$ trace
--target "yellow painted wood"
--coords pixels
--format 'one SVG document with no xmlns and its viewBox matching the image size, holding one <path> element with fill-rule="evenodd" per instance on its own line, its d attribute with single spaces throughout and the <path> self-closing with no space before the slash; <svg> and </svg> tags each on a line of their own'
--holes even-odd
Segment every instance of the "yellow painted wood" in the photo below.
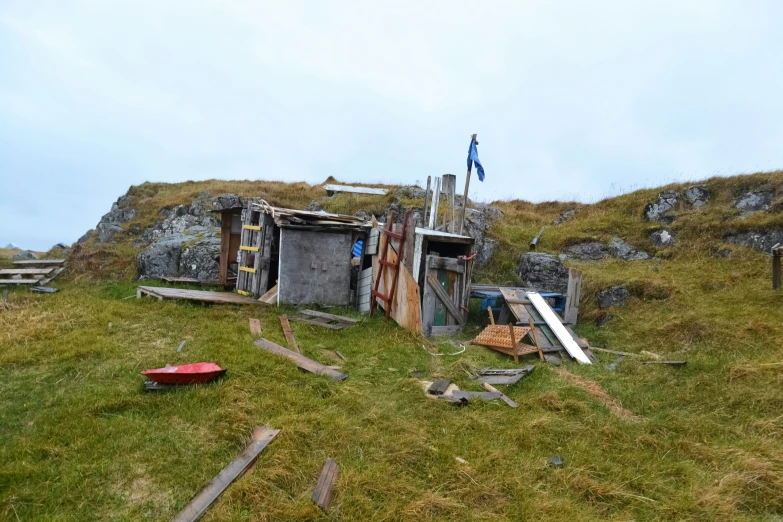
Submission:
<svg viewBox="0 0 783 522">
<path fill-rule="evenodd" d="M 256 273 L 256 271 L 254 268 L 246 267 L 239 267 L 241 271 L 252 273 Z"/>
<path fill-rule="evenodd" d="M 246 246 L 242 245 L 241 247 L 240 245 L 240 250 L 250 251 L 254 252 L 258 252 L 260 248 L 256 247 Z"/>
<path fill-rule="evenodd" d="M 237 293 L 244 296 L 249 296 L 250 294 L 248 292 L 241 290 L 237 289 Z"/>
<path fill-rule="evenodd" d="M 261 226 L 245 225 L 243 225 L 243 229 L 250 230 L 260 231 L 261 230 Z"/>
</svg>

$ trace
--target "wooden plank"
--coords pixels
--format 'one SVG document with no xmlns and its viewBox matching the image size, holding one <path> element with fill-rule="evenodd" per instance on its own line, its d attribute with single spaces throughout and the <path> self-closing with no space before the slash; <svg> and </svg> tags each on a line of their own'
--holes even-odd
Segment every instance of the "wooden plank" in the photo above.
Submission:
<svg viewBox="0 0 783 522">
<path fill-rule="evenodd" d="M 290 359 L 296 363 L 298 367 L 311 373 L 322 375 L 326 375 L 330 377 L 334 380 L 343 380 L 347 378 L 347 375 L 339 372 L 329 367 L 312 360 L 300 354 L 282 347 L 272 342 L 262 338 L 255 341 L 255 344 L 261 348 L 271 353 L 281 355 Z"/>
<path fill-rule="evenodd" d="M 42 268 L 22 268 L 0 269 L 0 275 L 45 275 L 49 274 L 56 269 L 53 267 L 46 267 Z"/>
<path fill-rule="evenodd" d="M 34 279 L 0 279 L 0 284 L 14 284 L 12 285 L 21 284 L 39 284 L 40 278 L 36 278 Z"/>
<path fill-rule="evenodd" d="M 153 295 L 160 299 L 189 300 L 214 303 L 219 304 L 248 304 L 261 305 L 266 304 L 254 299 L 227 292 L 216 292 L 199 290 L 179 289 L 163 287 L 155 287 L 139 286 L 137 289 L 137 298 L 146 295 Z"/>
<path fill-rule="evenodd" d="M 530 315 L 524 305 L 518 302 L 526 300 L 526 298 L 518 294 L 518 288 L 508 287 L 499 288 L 499 290 L 503 296 L 510 310 L 517 319 L 517 322 L 523 324 L 529 324 Z"/>
<path fill-rule="evenodd" d="M 446 308 L 452 316 L 460 325 L 464 324 L 464 318 L 455 304 L 435 277 L 430 272 L 427 276 L 427 284 L 431 286 L 438 299 Z"/>
<path fill-rule="evenodd" d="M 49 275 L 50 276 L 46 278 L 41 280 L 40 283 L 42 285 L 46 285 L 57 277 L 63 272 L 67 269 L 64 267 L 60 267 L 55 269 L 53 273 Z"/>
<path fill-rule="evenodd" d="M 325 512 L 328 512 L 334 496 L 334 489 L 338 479 L 339 473 L 339 468 L 336 462 L 330 457 L 328 457 L 322 468 L 318 481 L 312 495 L 312 499 L 315 504 Z"/>
<path fill-rule="evenodd" d="M 570 333 L 565 328 L 557 315 L 540 295 L 536 292 L 527 292 L 527 296 L 533 304 L 537 311 L 541 314 L 543 318 L 570 355 L 579 362 L 583 364 L 591 364 L 590 360 L 582 350 Z"/>
<path fill-rule="evenodd" d="M 414 333 L 422 333 L 422 319 L 420 294 L 418 285 L 410 273 L 404 266 L 400 266 L 395 295 L 395 300 L 392 306 L 390 317 L 396 321 L 398 325 Z M 382 293 L 391 288 L 392 280 L 394 275 L 389 270 L 385 270 L 379 285 L 378 290 Z M 373 256 L 373 278 L 377 280 L 379 276 L 379 256 Z M 387 254 L 389 261 L 396 262 L 397 258 L 396 253 L 390 248 Z M 384 302 L 376 300 L 379 305 L 386 306 Z"/>
<path fill-rule="evenodd" d="M 687 364 L 687 361 L 683 360 L 653 360 L 651 361 L 643 361 L 643 364 L 660 364 L 664 365 L 683 366 Z"/>
<path fill-rule="evenodd" d="M 332 184 L 327 184 L 322 187 L 328 192 L 337 193 L 347 192 L 345 193 L 352 193 L 374 195 L 385 195 L 389 192 L 385 189 L 357 186 L 352 186 Z"/>
<path fill-rule="evenodd" d="M 456 258 L 433 256 L 428 256 L 428 264 L 431 269 L 443 269 L 459 273 L 465 273 L 465 263 Z"/>
<path fill-rule="evenodd" d="M 248 469 L 267 445 L 276 437 L 280 430 L 265 426 L 257 426 L 254 431 L 249 445 L 230 463 L 199 493 L 189 502 L 187 506 L 174 517 L 171 522 L 193 522 L 203 515 L 209 507 L 232 482 Z"/>
<path fill-rule="evenodd" d="M 441 193 L 441 177 L 435 177 L 434 180 L 431 207 L 428 225 L 428 229 L 434 229 L 437 222 L 437 216 L 438 212 L 439 200 Z"/>
<path fill-rule="evenodd" d="M 33 260 L 19 260 L 13 261 L 13 265 L 26 266 L 39 266 L 58 265 L 62 265 L 67 261 L 64 259 L 37 259 Z"/>
<path fill-rule="evenodd" d="M 249 320 L 249 326 L 251 334 L 254 335 L 258 336 L 262 335 L 262 333 L 261 324 L 259 319 L 251 318 Z"/>
<path fill-rule="evenodd" d="M 279 317 L 286 340 L 290 347 L 297 352 L 300 352 L 299 348 L 292 331 L 290 325 L 287 315 L 284 314 Z"/>
<path fill-rule="evenodd" d="M 517 408 L 518 404 L 507 396 L 495 388 L 490 384 L 486 382 L 482 383 L 482 384 L 485 389 L 490 392 L 499 393 L 500 395 L 500 399 L 504 401 L 508 405 L 513 408 Z"/>
<path fill-rule="evenodd" d="M 350 326 L 343 323 L 337 324 L 332 324 L 325 321 L 321 319 L 310 319 L 306 316 L 302 316 L 298 315 L 290 318 L 291 321 L 301 322 L 326 328 L 336 330 L 342 330 Z"/>
<path fill-rule="evenodd" d="M 773 290 L 780 288 L 781 284 L 781 254 L 776 244 L 776 247 L 773 247 L 772 252 L 773 259 L 772 260 L 772 282 Z"/>
<path fill-rule="evenodd" d="M 458 390 L 455 390 L 451 392 L 452 397 L 462 400 L 470 400 L 474 398 L 479 398 L 485 400 L 493 400 L 500 399 L 502 394 L 499 392 L 478 392 Z"/>
<path fill-rule="evenodd" d="M 270 289 L 263 295 L 258 300 L 268 304 L 276 304 L 278 295 L 278 285 L 275 285 Z"/>
<path fill-rule="evenodd" d="M 219 275 L 218 279 L 221 284 L 226 284 L 228 277 L 228 267 L 230 263 L 230 253 L 231 231 L 232 214 L 229 212 L 221 212 L 221 247 L 219 257 Z"/>
<path fill-rule="evenodd" d="M 578 308 L 581 297 L 582 275 L 581 271 L 573 268 L 569 268 L 569 275 L 567 289 L 566 301 L 564 313 L 564 323 L 576 324 L 578 316 Z"/>
<path fill-rule="evenodd" d="M 338 321 L 351 324 L 356 324 L 360 320 L 347 317 L 321 312 L 306 309 L 299 312 L 304 315 L 321 318 L 333 321 Z"/>
</svg>

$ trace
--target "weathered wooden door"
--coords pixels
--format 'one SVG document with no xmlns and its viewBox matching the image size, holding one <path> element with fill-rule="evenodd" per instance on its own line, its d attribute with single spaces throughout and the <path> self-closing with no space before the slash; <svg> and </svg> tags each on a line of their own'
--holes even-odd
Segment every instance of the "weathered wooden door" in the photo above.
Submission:
<svg viewBox="0 0 783 522">
<path fill-rule="evenodd" d="M 465 312 L 460 308 L 464 300 L 464 292 L 465 264 L 456 258 L 449 258 L 430 255 L 426 257 L 426 266 L 422 312 L 422 324 L 424 336 L 453 334 L 463 327 L 465 320 Z"/>
</svg>

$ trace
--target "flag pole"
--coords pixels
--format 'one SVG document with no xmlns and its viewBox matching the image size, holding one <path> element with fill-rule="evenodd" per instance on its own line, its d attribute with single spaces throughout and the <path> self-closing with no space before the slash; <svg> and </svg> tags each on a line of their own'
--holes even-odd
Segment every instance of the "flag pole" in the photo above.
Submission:
<svg viewBox="0 0 783 522">
<path fill-rule="evenodd" d="M 463 235 L 463 228 L 465 216 L 466 208 L 468 200 L 468 193 L 471 175 L 472 167 L 472 161 L 467 169 L 465 189 L 463 199 L 462 207 L 460 212 L 460 216 L 459 235 Z M 477 134 L 473 134 L 471 137 L 472 141 L 478 144 L 477 139 Z"/>
</svg>

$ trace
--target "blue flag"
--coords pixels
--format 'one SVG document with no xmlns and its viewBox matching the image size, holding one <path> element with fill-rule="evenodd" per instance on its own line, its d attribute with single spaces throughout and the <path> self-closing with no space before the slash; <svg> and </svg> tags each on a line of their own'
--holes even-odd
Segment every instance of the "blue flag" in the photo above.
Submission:
<svg viewBox="0 0 783 522">
<path fill-rule="evenodd" d="M 477 146 L 475 140 L 471 139 L 467 161 L 467 166 L 469 170 L 472 164 L 475 164 L 479 179 L 479 180 L 483 182 L 485 176 L 484 169 L 480 162 L 477 151 Z"/>
</svg>

